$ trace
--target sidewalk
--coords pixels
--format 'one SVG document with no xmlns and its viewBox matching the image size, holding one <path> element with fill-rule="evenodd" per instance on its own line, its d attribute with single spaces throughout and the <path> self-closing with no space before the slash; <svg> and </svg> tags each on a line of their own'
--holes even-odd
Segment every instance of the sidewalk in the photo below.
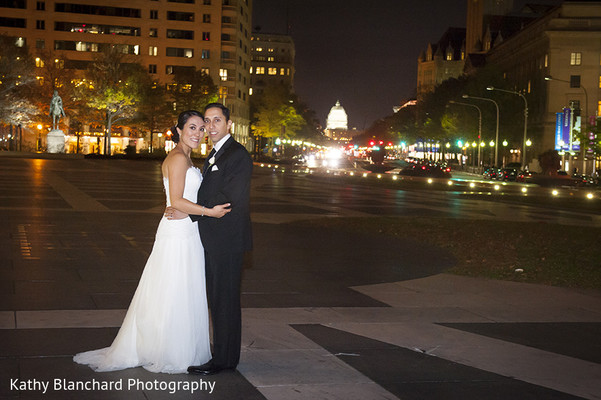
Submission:
<svg viewBox="0 0 601 400">
<path fill-rule="evenodd" d="M 327 212 L 308 205 L 310 201 L 322 203 L 322 198 L 309 197 L 271 185 L 271 171 L 257 171 L 257 182 L 296 202 L 295 207 L 265 198 L 265 191 L 254 191 L 252 204 L 262 204 L 260 218 L 254 218 L 255 251 L 243 277 L 243 330 L 242 359 L 237 371 L 207 377 L 153 374 L 139 368 L 109 373 L 96 373 L 71 361 L 75 352 L 108 346 L 116 334 L 152 244 L 163 197 L 158 164 L 77 160 L 32 160 L 0 158 L 0 220 L 0 370 L 0 398 L 15 399 L 300 399 L 446 399 L 469 400 L 494 399 L 601 399 L 601 292 L 469 278 L 440 273 L 452 262 L 444 252 L 415 243 L 334 232 L 313 232 L 282 221 Z"/>
</svg>

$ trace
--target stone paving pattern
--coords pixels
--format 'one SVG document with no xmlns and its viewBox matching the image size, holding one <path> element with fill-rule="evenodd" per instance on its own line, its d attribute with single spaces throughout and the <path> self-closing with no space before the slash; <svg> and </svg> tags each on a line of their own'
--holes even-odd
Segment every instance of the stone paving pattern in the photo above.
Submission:
<svg viewBox="0 0 601 400">
<path fill-rule="evenodd" d="M 71 361 L 73 353 L 109 345 L 117 332 L 151 248 L 165 201 L 158 161 L 97 160 L 67 157 L 17 157 L 1 154 L 0 165 L 0 398 L 48 399 L 191 399 L 544 399 L 601 398 L 601 293 L 447 275 L 443 271 L 454 263 L 446 252 L 414 242 L 327 231 L 316 232 L 294 225 L 297 220 L 319 217 L 413 215 L 487 219 L 524 220 L 601 227 L 600 215 L 513 205 L 456 196 L 451 193 L 397 190 L 344 184 L 257 166 L 253 179 L 252 208 L 255 248 L 248 258 L 243 277 L 243 355 L 238 370 L 202 379 L 196 376 L 153 374 L 139 368 L 109 373 L 96 373 Z M 88 391 L 15 389 L 10 380 L 53 383 L 55 379 L 77 382 L 137 382 L 140 387 Z M 184 385 L 213 383 L 212 393 L 206 388 L 191 395 Z M 171 395 L 169 385 L 180 385 Z"/>
</svg>

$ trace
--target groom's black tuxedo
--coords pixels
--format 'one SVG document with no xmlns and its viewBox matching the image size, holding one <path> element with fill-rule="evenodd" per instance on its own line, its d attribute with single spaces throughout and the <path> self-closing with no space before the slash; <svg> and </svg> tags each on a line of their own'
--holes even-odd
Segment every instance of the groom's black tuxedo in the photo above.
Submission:
<svg viewBox="0 0 601 400">
<path fill-rule="evenodd" d="M 220 218 L 201 217 L 191 215 L 192 220 L 197 221 L 205 253 L 205 263 L 207 282 L 207 293 L 213 325 L 213 364 L 220 368 L 234 368 L 239 363 L 241 339 L 240 282 L 244 251 L 252 249 L 252 239 L 250 215 L 250 183 L 253 164 L 250 155 L 242 145 L 230 137 L 214 156 L 215 164 L 210 164 L 207 158 L 203 171 L 203 179 L 198 194 L 198 204 L 208 207 L 231 202 L 231 212 Z"/>
<path fill-rule="evenodd" d="M 250 203 L 250 182 L 253 164 L 249 154 L 243 146 L 230 137 L 215 155 L 215 163 L 210 166 L 208 157 L 203 168 L 203 180 L 199 190 L 197 203 L 206 207 L 211 207 L 230 202 L 232 211 L 221 218 L 199 218 L 199 228 L 204 249 L 213 254 L 249 251 L 252 247 L 252 239 L 249 207 Z"/>
</svg>

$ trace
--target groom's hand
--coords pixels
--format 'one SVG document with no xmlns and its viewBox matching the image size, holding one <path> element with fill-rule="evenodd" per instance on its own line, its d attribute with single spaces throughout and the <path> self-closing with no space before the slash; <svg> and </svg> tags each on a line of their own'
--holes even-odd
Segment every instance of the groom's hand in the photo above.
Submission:
<svg viewBox="0 0 601 400">
<path fill-rule="evenodd" d="M 165 210 L 164 215 L 167 219 L 172 220 L 178 220 L 183 219 L 188 217 L 188 214 L 178 210 L 172 207 L 167 207 Z"/>
</svg>

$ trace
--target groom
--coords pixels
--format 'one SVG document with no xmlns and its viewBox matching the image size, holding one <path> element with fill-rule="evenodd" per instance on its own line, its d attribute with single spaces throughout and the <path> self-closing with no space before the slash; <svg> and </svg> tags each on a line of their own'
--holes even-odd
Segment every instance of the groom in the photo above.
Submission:
<svg viewBox="0 0 601 400">
<path fill-rule="evenodd" d="M 252 238 L 249 206 L 250 202 L 250 183 L 253 165 L 251 157 L 245 148 L 231 137 L 229 131 L 232 125 L 230 110 L 220 103 L 211 103 L 205 107 L 205 129 L 214 146 L 205 163 L 203 170 L 203 180 L 198 193 L 197 203 L 209 207 L 225 203 L 231 203 L 231 211 L 222 218 L 213 218 L 195 215 L 189 215 L 192 220 L 197 221 L 205 253 L 205 266 L 207 285 L 207 293 L 213 325 L 213 358 L 204 365 L 188 367 L 188 373 L 208 375 L 227 369 L 235 369 L 239 361 L 241 345 L 241 323 L 240 290 L 241 272 L 244 253 L 252 248 Z"/>
</svg>

